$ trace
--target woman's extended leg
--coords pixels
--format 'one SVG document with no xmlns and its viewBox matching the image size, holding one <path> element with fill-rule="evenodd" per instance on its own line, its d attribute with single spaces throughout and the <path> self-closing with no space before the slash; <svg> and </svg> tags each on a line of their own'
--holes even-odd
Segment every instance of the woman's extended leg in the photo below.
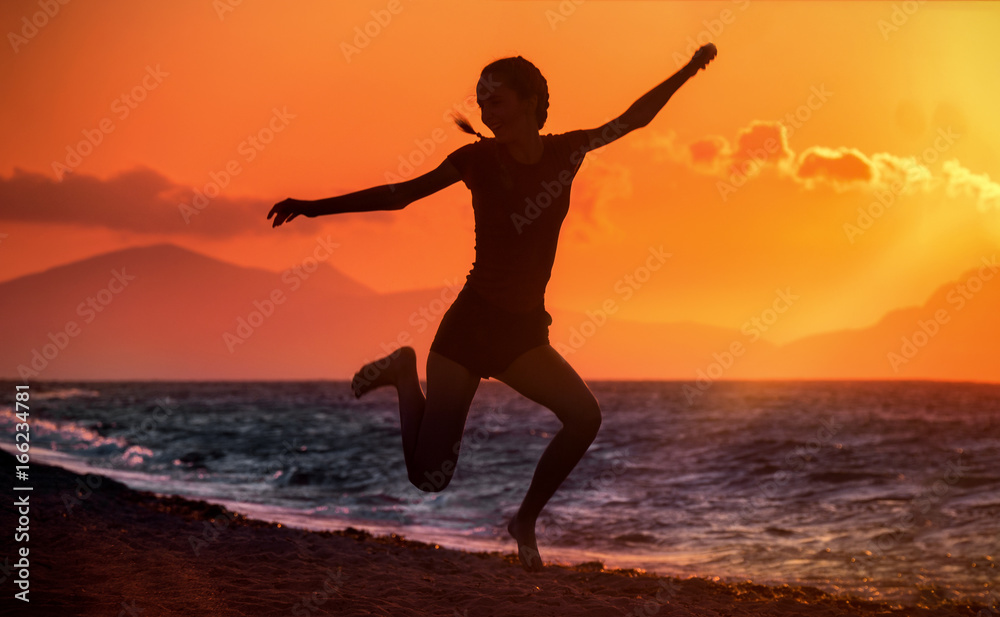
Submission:
<svg viewBox="0 0 1000 617">
<path fill-rule="evenodd" d="M 544 345 L 524 353 L 496 378 L 531 400 L 551 409 L 563 424 L 541 456 L 529 488 L 519 509 L 508 526 L 508 530 L 518 543 L 518 552 L 521 563 L 527 570 L 540 570 L 542 565 L 535 536 L 535 523 L 541 510 L 585 453 L 595 438 L 601 424 L 601 412 L 597 401 L 583 380 L 562 356 L 550 345 Z"/>
<path fill-rule="evenodd" d="M 379 360 L 365 365 L 354 377 L 352 388 L 358 397 L 375 388 L 390 385 L 396 388 L 398 396 L 404 458 L 411 483 L 425 491 L 441 491 L 451 482 L 469 409 L 480 380 L 463 366 L 433 351 L 429 352 L 427 364 L 427 396 L 425 397 L 420 385 L 416 368 L 416 355 L 412 347 L 403 347 Z"/>
</svg>

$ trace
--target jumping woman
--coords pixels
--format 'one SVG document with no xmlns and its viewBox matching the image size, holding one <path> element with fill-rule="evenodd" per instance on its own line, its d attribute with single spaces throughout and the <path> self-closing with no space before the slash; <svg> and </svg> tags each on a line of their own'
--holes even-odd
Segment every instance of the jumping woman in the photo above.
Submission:
<svg viewBox="0 0 1000 617">
<path fill-rule="evenodd" d="M 315 201 L 287 199 L 275 205 L 268 214 L 275 228 L 299 215 L 308 216 L 400 209 L 462 180 L 471 192 L 476 234 L 475 260 L 463 288 L 441 321 L 426 361 L 426 397 L 418 380 L 416 353 L 406 346 L 358 370 L 351 385 L 356 398 L 377 387 L 394 386 L 398 395 L 404 459 L 410 481 L 423 491 L 443 491 L 454 473 L 468 412 L 481 379 L 495 378 L 531 400 L 553 411 L 563 424 L 541 456 L 526 495 L 507 528 L 517 543 L 520 562 L 529 572 L 543 567 L 536 543 L 535 524 L 541 510 L 588 449 L 602 424 L 599 404 L 583 380 L 549 343 L 548 328 L 552 321 L 544 306 L 544 294 L 554 260 L 560 228 L 569 206 L 570 185 L 586 154 L 650 123 L 677 90 L 717 55 L 714 44 L 701 47 L 686 66 L 637 100 L 620 117 L 594 129 L 539 135 L 546 121 L 549 98 L 546 80 L 534 65 L 520 56 L 496 60 L 483 69 L 476 90 L 483 123 L 495 137 L 483 137 L 463 118 L 455 118 L 462 130 L 479 136 L 479 140 L 454 150 L 437 168 L 415 179 Z"/>
</svg>

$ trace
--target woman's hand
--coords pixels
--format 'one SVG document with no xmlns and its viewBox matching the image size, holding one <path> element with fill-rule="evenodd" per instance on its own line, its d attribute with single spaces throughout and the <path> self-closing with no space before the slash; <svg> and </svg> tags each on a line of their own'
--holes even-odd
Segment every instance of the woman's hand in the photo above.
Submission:
<svg viewBox="0 0 1000 617">
<path fill-rule="evenodd" d="M 718 52 L 716 46 L 712 43 L 708 43 L 697 50 L 688 64 L 688 66 L 692 75 L 698 71 L 704 69 L 716 56 Z"/>
<path fill-rule="evenodd" d="M 272 208 L 267 217 L 269 221 L 274 216 L 274 221 L 272 227 L 277 227 L 286 222 L 290 221 L 299 215 L 312 216 L 309 203 L 304 201 L 289 198 L 278 203 Z"/>
</svg>

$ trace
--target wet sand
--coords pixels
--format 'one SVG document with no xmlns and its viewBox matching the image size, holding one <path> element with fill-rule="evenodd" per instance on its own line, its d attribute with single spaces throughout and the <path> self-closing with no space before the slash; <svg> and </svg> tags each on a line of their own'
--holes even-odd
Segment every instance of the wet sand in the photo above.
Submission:
<svg viewBox="0 0 1000 617">
<path fill-rule="evenodd" d="M 362 531 L 311 532 L 246 518 L 217 505 L 132 490 L 106 477 L 78 475 L 59 468 L 30 464 L 30 541 L 11 543 L 12 531 L 17 525 L 12 497 L 3 498 L 1 510 L 6 558 L 0 613 L 45 616 L 93 615 L 196 616 L 426 615 L 483 617 L 710 615 L 840 616 L 897 615 L 902 616 L 977 615 L 982 606 L 903 607 L 833 597 L 813 588 L 718 583 L 703 579 L 659 577 L 632 570 L 606 570 L 598 563 L 546 567 L 542 573 L 526 573 L 513 554 L 463 552 L 389 536 L 376 537 Z M 14 599 L 14 548 L 29 546 L 29 605 Z M 8 454 L 0 451 L 0 474 L 9 496 L 21 497 L 12 490 L 15 460 Z"/>
</svg>

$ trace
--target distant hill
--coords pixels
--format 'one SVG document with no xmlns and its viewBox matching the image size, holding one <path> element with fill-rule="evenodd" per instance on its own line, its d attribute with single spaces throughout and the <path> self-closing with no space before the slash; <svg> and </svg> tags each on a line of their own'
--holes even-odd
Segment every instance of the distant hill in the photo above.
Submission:
<svg viewBox="0 0 1000 617">
<path fill-rule="evenodd" d="M 27 367 L 33 380 L 102 379 L 348 379 L 358 367 L 403 343 L 413 345 L 424 359 L 439 321 L 458 289 L 441 288 L 380 295 L 323 262 L 311 273 L 278 273 L 226 263 L 173 245 L 162 244 L 107 253 L 0 284 L 0 377 L 19 378 L 19 367 Z M 871 328 L 824 333 L 778 347 L 735 330 L 695 324 L 649 324 L 610 319 L 552 308 L 551 341 L 585 378 L 702 380 L 771 378 L 834 379 L 914 378 L 1000 381 L 1000 364 L 996 357 L 1000 334 L 996 308 L 1000 307 L 1000 276 L 965 298 L 958 292 L 958 282 L 945 284 L 923 306 L 891 312 Z M 912 359 L 902 337 L 916 338 Z M 936 331 L 931 324 L 936 313 L 945 318 Z M 964 282 L 979 275 L 975 269 L 959 279 Z M 890 352 L 897 353 L 901 359 L 894 368 Z M 921 338 L 921 324 L 934 334 Z"/>
<path fill-rule="evenodd" d="M 829 332 L 797 340 L 782 347 L 760 365 L 761 376 L 808 378 L 892 378 L 985 381 L 1000 382 L 1000 267 L 994 272 L 988 260 L 983 266 L 966 272 L 956 280 L 940 286 L 922 306 L 892 311 L 872 326 L 864 329 Z"/>
<path fill-rule="evenodd" d="M 760 339 L 753 341 L 742 332 L 693 324 L 642 324 L 609 320 L 578 353 L 568 357 L 580 373 L 618 379 L 699 379 L 708 384 L 717 379 L 920 379 L 1000 382 L 1000 268 L 994 273 L 985 261 L 983 267 L 967 271 L 956 280 L 940 286 L 923 305 L 892 311 L 868 328 L 834 331 L 806 337 L 778 347 Z M 553 340 L 568 340 L 565 322 L 552 327 Z M 730 355 L 725 353 L 736 343 L 743 355 Z"/>
<path fill-rule="evenodd" d="M 323 263 L 312 273 L 283 275 L 229 264 L 169 244 L 115 251 L 0 284 L 0 292 L 20 301 L 3 303 L 0 336 L 5 343 L 0 351 L 0 375 L 18 376 L 18 365 L 44 366 L 37 379 L 311 379 L 349 376 L 361 360 L 378 356 L 379 341 L 393 341 L 405 327 L 420 340 L 416 327 L 406 325 L 412 311 L 438 294 L 433 291 L 380 295 Z M 77 336 L 61 335 L 70 321 L 78 328 Z M 133 278 L 123 285 L 114 273 Z M 284 300 L 274 305 L 272 293 Z M 65 348 L 56 350 L 61 339 L 65 339 Z M 52 358 L 38 358 L 47 351 Z"/>
</svg>

